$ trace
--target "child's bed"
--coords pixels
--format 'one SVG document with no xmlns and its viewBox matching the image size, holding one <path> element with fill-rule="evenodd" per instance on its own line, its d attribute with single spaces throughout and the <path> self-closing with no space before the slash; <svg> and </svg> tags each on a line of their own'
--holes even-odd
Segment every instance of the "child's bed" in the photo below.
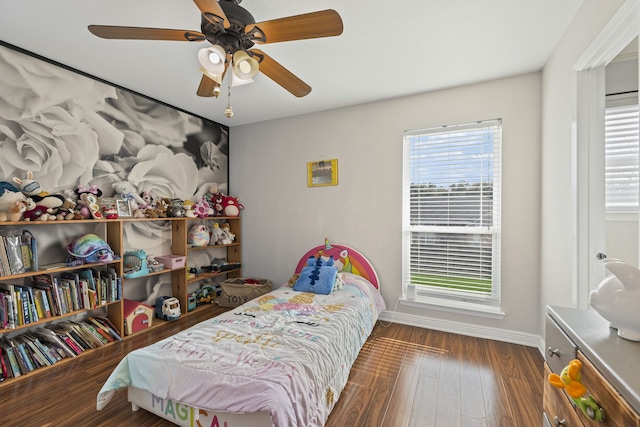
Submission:
<svg viewBox="0 0 640 427">
<path fill-rule="evenodd" d="M 347 381 L 350 369 L 385 305 L 378 291 L 379 280 L 370 263 L 359 253 L 350 247 L 326 244 L 309 250 L 298 263 L 296 273 L 303 272 L 295 287 L 284 286 L 217 317 L 210 319 L 150 346 L 131 352 L 120 362 L 101 389 L 97 399 L 97 410 L 103 408 L 118 389 L 127 387 L 129 400 L 135 410 L 141 407 L 179 425 L 190 426 L 299 426 L 323 426 Z M 341 288 L 324 295 L 313 291 L 327 292 L 326 285 L 315 288 L 318 271 L 308 267 L 329 264 L 333 261 L 340 272 L 337 276 L 342 278 Z M 311 282 L 303 280 L 305 275 L 313 277 Z"/>
</svg>

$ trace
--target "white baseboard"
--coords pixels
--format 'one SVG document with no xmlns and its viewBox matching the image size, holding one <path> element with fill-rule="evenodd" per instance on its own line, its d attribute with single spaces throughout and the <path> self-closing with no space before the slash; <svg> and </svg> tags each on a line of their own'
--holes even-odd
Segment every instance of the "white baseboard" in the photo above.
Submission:
<svg viewBox="0 0 640 427">
<path fill-rule="evenodd" d="M 542 355 L 543 342 L 542 337 L 538 335 L 481 326 L 472 324 L 432 318 L 385 310 L 379 317 L 379 320 L 447 332 L 468 336 L 505 342 L 532 347 L 538 348 Z"/>
</svg>

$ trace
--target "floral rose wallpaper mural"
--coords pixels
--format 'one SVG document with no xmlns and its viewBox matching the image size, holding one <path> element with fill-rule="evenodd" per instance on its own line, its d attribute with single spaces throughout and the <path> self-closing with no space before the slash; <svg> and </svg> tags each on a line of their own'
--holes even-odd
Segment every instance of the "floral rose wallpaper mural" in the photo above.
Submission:
<svg viewBox="0 0 640 427">
<path fill-rule="evenodd" d="M 57 193 L 75 189 L 78 185 L 97 186 L 106 198 L 114 195 L 112 184 L 119 181 L 130 181 L 137 193 L 148 192 L 155 196 L 197 201 L 215 182 L 221 192 L 228 193 L 228 157 L 229 131 L 228 127 L 184 112 L 118 87 L 113 86 L 0 44 L 0 181 L 13 182 L 14 177 L 25 178 L 29 170 L 45 191 Z M 171 229 L 163 221 L 126 224 L 126 248 L 143 249 L 149 254 L 160 255 L 170 253 L 170 241 L 159 245 L 159 236 Z M 41 238 L 43 247 L 51 249 L 60 246 L 60 255 L 66 252 L 61 237 L 53 235 L 59 227 L 47 227 L 47 235 Z M 145 291 L 130 297 L 141 300 L 158 283 L 143 285 Z M 49 250 L 46 254 L 55 262 L 58 251 Z"/>
</svg>

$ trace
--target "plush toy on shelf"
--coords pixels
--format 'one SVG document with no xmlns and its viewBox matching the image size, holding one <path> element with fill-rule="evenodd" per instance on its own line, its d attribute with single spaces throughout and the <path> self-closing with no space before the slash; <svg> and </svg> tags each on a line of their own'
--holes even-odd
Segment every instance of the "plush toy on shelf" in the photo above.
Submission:
<svg viewBox="0 0 640 427">
<path fill-rule="evenodd" d="M 16 201 L 26 201 L 26 196 L 16 187 L 12 184 L 8 182 L 4 181 L 0 181 L 0 211 L 6 212 L 12 209 Z"/>
<path fill-rule="evenodd" d="M 231 244 L 234 242 L 235 238 L 235 234 L 233 234 L 230 230 L 230 224 L 228 223 L 223 223 L 220 227 L 223 233 L 223 238 L 222 236 L 221 243 L 224 244 Z"/>
<path fill-rule="evenodd" d="M 130 207 L 131 211 L 133 217 L 141 218 L 145 216 L 144 211 L 140 209 L 141 205 L 142 207 L 147 206 L 145 202 L 136 192 L 134 187 L 132 183 L 128 181 L 119 181 L 112 184 L 114 190 L 118 197 L 129 202 Z"/>
<path fill-rule="evenodd" d="M 215 222 L 211 230 L 211 238 L 209 244 L 210 245 L 212 246 L 218 244 L 222 244 L 222 241 L 224 237 L 224 233 L 220 226 L 221 225 L 216 222 Z"/>
<path fill-rule="evenodd" d="M 5 221 L 20 221 L 23 217 L 24 211 L 25 213 L 28 204 L 24 201 L 16 201 L 14 206 L 10 210 L 6 212 L 0 212 L 0 221 L 4 222 Z"/>
<path fill-rule="evenodd" d="M 51 208 L 57 208 L 63 205 L 65 199 L 63 195 L 59 194 L 51 194 L 41 189 L 40 183 L 33 178 L 33 173 L 29 170 L 27 173 L 27 178 L 23 179 L 16 177 L 13 178 L 13 182 L 17 183 L 24 195 L 33 199 L 36 205 Z"/>
<path fill-rule="evenodd" d="M 238 198 L 231 196 L 224 196 L 222 200 L 222 207 L 224 216 L 232 217 L 236 217 L 240 215 L 240 210 L 244 209 L 244 206 L 239 202 Z"/>
<path fill-rule="evenodd" d="M 56 220 L 56 216 L 50 213 L 50 208 L 41 205 L 37 205 L 33 199 L 27 197 L 26 204 L 26 209 L 22 216 L 25 221 L 43 221 Z"/>
<path fill-rule="evenodd" d="M 102 192 L 96 185 L 86 186 L 81 184 L 73 191 L 76 196 L 76 206 L 74 212 L 74 219 L 103 219 L 102 213 L 99 208 L 98 198 L 102 196 Z"/>
<path fill-rule="evenodd" d="M 187 243 L 193 246 L 197 247 L 208 246 L 210 242 L 211 238 L 210 229 L 205 225 L 201 224 L 197 224 L 192 226 L 189 230 L 187 238 Z"/>
</svg>

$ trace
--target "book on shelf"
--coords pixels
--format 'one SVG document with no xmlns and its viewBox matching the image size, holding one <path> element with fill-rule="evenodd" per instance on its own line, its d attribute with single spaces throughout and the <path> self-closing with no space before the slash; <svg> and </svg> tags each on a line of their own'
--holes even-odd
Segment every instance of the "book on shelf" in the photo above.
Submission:
<svg viewBox="0 0 640 427">
<path fill-rule="evenodd" d="M 13 377 L 13 373 L 11 369 L 10 363 L 7 355 L 1 345 L 0 348 L 0 367 L 2 371 L 2 376 L 4 379 L 11 378 Z"/>
<path fill-rule="evenodd" d="M 28 332 L 21 335 L 30 342 L 34 348 L 38 350 L 45 358 L 48 365 L 53 364 L 62 359 L 61 355 L 56 351 L 49 346 L 46 342 L 42 342 L 38 336 L 33 332 Z"/>
<path fill-rule="evenodd" d="M 13 351 L 16 360 L 19 368 L 19 372 L 23 373 L 27 373 L 33 370 L 27 363 L 24 353 L 23 349 L 16 343 L 14 339 L 3 337 Z"/>
<path fill-rule="evenodd" d="M 46 328 L 52 330 L 65 344 L 67 346 L 73 351 L 74 355 L 78 355 L 85 351 L 80 345 L 71 335 L 65 328 L 62 328 L 58 323 L 53 325 L 47 325 Z"/>
<path fill-rule="evenodd" d="M 113 324 L 108 318 L 105 317 L 95 316 L 87 318 L 91 321 L 100 325 L 102 325 L 102 329 L 109 334 L 117 341 L 123 340 L 116 328 Z"/>
<path fill-rule="evenodd" d="M 0 291 L 4 296 L 4 300 L 6 304 L 7 318 L 7 329 L 13 329 L 19 325 L 18 310 L 19 301 L 17 295 L 15 288 L 15 285 L 8 283 L 4 283 L 0 282 Z"/>
<path fill-rule="evenodd" d="M 2 276 L 11 276 L 11 270 L 9 265 L 8 256 L 6 249 L 5 242 L 5 237 L 0 235 L 0 270 Z"/>
<path fill-rule="evenodd" d="M 41 367 L 50 365 L 50 362 L 48 360 L 35 345 L 36 344 L 32 342 L 23 334 L 17 336 L 14 338 L 22 352 L 25 358 L 28 362 L 30 370 L 32 371 Z"/>
<path fill-rule="evenodd" d="M 5 337 L 0 341 L 0 346 L 3 350 L 6 355 L 10 365 L 12 374 L 12 377 L 19 377 L 22 373 L 13 347 Z"/>
<path fill-rule="evenodd" d="M 25 271 L 38 271 L 37 245 L 37 241 L 35 237 L 29 230 L 23 230 L 21 236 L 21 250 L 23 258 Z"/>
<path fill-rule="evenodd" d="M 4 236 L 4 242 L 8 260 L 9 266 L 9 274 L 13 275 L 18 274 L 24 273 L 25 271 L 24 263 L 22 255 L 21 240 L 21 235 L 10 235 L 8 236 Z"/>
<path fill-rule="evenodd" d="M 55 346 L 58 353 L 62 357 L 74 357 L 77 355 L 73 350 L 56 332 L 51 329 L 43 327 L 39 327 L 34 330 L 35 334 L 40 337 L 51 345 Z"/>
</svg>

